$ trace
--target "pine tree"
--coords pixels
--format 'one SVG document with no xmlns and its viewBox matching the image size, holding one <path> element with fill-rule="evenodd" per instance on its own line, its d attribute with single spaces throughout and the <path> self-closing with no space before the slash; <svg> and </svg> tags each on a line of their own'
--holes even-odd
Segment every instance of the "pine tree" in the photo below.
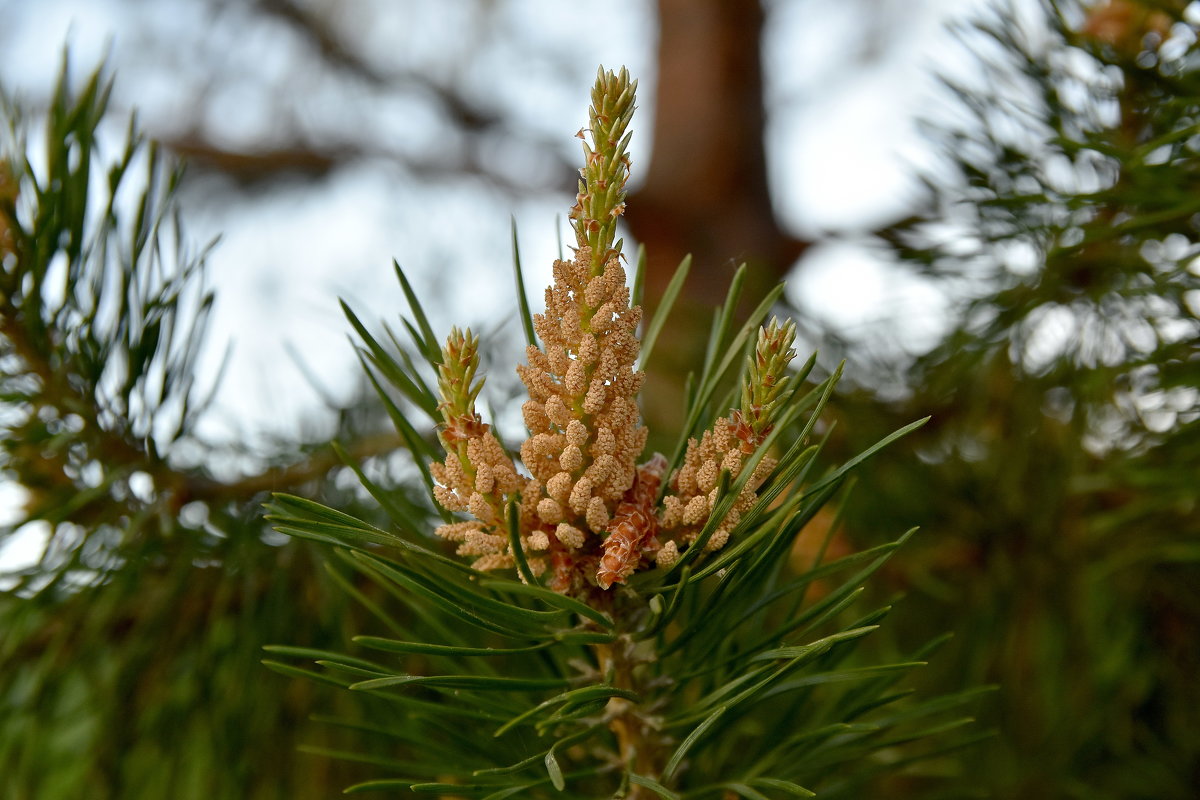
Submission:
<svg viewBox="0 0 1200 800">
<path fill-rule="evenodd" d="M 828 562 L 823 554 L 836 525 L 826 523 L 815 558 L 795 553 L 795 538 L 833 499 L 845 504 L 848 478 L 865 459 L 925 421 L 906 425 L 835 468 L 818 467 L 826 430 L 819 420 L 841 371 L 808 385 L 815 358 L 792 372 L 794 324 L 763 321 L 781 293 L 777 287 L 741 325 L 734 315 L 746 274 L 743 268 L 714 318 L 707 355 L 691 387 L 671 454 L 643 454 L 648 434 L 638 417 L 637 394 L 659 338 L 671 335 L 670 302 L 686 279 L 687 259 L 639 339 L 642 258 L 629 288 L 617 231 L 630 164 L 626 153 L 636 85 L 627 74 L 601 71 L 593 91 L 574 221 L 574 255 L 556 262 L 543 313 L 531 313 L 517 264 L 518 303 L 528 348 L 517 370 L 529 394 L 523 409 L 528 438 L 510 449 L 476 409 L 483 387 L 478 336 L 454 328 L 441 344 L 402 272 L 397 271 L 410 303 L 407 346 L 381 342 L 347 309 L 366 369 L 421 474 L 432 503 L 425 509 L 396 502 L 395 493 L 359 475 L 389 519 L 378 525 L 299 495 L 277 494 L 268 508 L 275 530 L 330 546 L 330 566 L 345 587 L 366 580 L 392 596 L 386 604 L 364 599 L 375 625 L 354 636 L 355 654 L 283 644 L 268 647 L 272 669 L 349 689 L 364 705 L 390 708 L 390 723 L 371 727 L 352 716 L 328 720 L 387 743 L 389 756 L 371 758 L 384 775 L 347 790 L 504 797 L 858 797 L 879 779 L 958 747 L 979 733 L 949 734 L 970 720 L 951 715 L 978 692 L 916 700 L 897 684 L 943 641 L 941 637 L 894 662 L 862 661 L 857 649 L 883 623 L 891 608 L 855 609 L 864 584 L 909 536 Z"/>
<path fill-rule="evenodd" d="M 878 634 L 891 605 L 858 607 L 866 583 L 911 535 L 832 560 L 824 555 L 838 524 L 826 507 L 848 508 L 849 479 L 869 456 L 922 424 L 908 423 L 833 468 L 819 466 L 830 427 L 820 419 L 841 372 L 813 380 L 814 357 L 794 368 L 794 325 L 766 318 L 781 292 L 772 291 L 743 323 L 736 310 L 748 277 L 743 267 L 715 316 L 706 356 L 692 381 L 669 454 L 648 454 L 636 397 L 657 343 L 672 335 L 671 304 L 688 276 L 685 259 L 653 319 L 641 320 L 642 257 L 628 286 L 623 243 L 616 236 L 630 165 L 626 154 L 636 86 L 626 73 L 601 73 L 594 90 L 577 206 L 575 254 L 557 262 L 544 313 L 532 314 L 517 266 L 519 315 L 529 348 L 518 372 L 528 392 L 525 444 L 509 451 L 477 410 L 483 368 L 477 335 L 457 330 L 438 340 L 401 270 L 396 270 L 412 308 L 407 340 L 374 334 L 346 308 L 377 403 L 343 411 L 337 446 L 284 442 L 267 472 L 220 481 L 206 467 L 238 453 L 205 446 L 194 431 L 206 401 L 193 382 L 211 296 L 201 284 L 204 251 L 190 246 L 171 203 L 177 176 L 131 126 L 113 157 L 101 134 L 110 84 L 97 74 L 74 91 L 65 67 L 38 152 L 25 137 L 26 115 L 7 99 L 0 185 L 0 380 L 4 395 L 2 470 L 28 494 L 6 537 L 39 525 L 48 534 L 45 552 L 1 596 L 0 753 L 5 791 L 15 798 L 325 797 L 331 785 L 454 796 L 705 797 L 859 796 L 884 778 L 954 768 L 948 753 L 978 737 L 959 711 L 978 691 L 917 699 L 902 685 L 945 637 L 890 660 L 862 658 L 860 645 Z M 287 488 L 271 502 L 271 524 L 306 543 L 272 542 L 257 507 L 268 488 Z M 271 640 L 271 667 L 312 681 L 263 681 L 252 653 Z M 816 550 L 794 547 L 807 525 Z M 335 479 L 348 470 L 364 492 Z M 339 653 L 354 632 L 357 655 Z M 374 407 L 395 429 L 380 432 Z"/>
</svg>

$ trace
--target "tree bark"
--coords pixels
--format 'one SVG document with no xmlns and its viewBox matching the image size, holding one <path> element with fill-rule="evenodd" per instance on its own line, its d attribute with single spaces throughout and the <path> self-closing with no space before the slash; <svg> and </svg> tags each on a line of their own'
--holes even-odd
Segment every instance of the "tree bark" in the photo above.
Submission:
<svg viewBox="0 0 1200 800">
<path fill-rule="evenodd" d="M 670 425 L 666 415 L 678 415 L 684 374 L 698 365 L 714 303 L 723 298 L 738 264 L 745 263 L 750 267 L 741 313 L 748 313 L 765 292 L 781 280 L 808 244 L 785 232 L 775 217 L 770 196 L 764 140 L 765 122 L 761 52 L 764 12 L 759 0 L 658 0 L 660 35 L 658 51 L 659 73 L 651 159 L 644 184 L 630 196 L 627 220 L 633 237 L 647 248 L 646 312 L 653 313 L 677 265 L 689 252 L 693 257 L 693 270 L 658 349 L 648 397 L 658 398 L 644 409 L 650 421 Z"/>
</svg>

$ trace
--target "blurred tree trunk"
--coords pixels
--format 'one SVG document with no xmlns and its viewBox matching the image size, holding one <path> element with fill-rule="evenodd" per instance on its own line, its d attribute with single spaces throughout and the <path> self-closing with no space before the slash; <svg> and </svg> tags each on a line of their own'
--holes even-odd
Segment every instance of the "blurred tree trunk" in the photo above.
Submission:
<svg viewBox="0 0 1200 800">
<path fill-rule="evenodd" d="M 765 122 L 761 52 L 764 12 L 759 0 L 659 0 L 658 81 L 652 155 L 643 185 L 630 197 L 628 221 L 633 236 L 648 249 L 645 305 L 651 314 L 681 259 L 690 252 L 694 260 L 691 275 L 674 313 L 670 334 L 661 341 L 645 410 L 652 429 L 671 430 L 666 421 L 680 407 L 683 376 L 699 362 L 714 302 L 724 296 L 736 267 L 744 262 L 751 266 L 741 313 L 748 313 L 768 289 L 780 281 L 807 245 L 782 229 L 774 214 L 770 196 L 764 144 Z"/>
</svg>

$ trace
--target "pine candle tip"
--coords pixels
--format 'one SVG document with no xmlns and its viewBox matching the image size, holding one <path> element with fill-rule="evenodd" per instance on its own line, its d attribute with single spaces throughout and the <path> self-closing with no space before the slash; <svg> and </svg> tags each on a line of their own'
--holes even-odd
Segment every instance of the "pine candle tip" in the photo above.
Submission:
<svg viewBox="0 0 1200 800">
<path fill-rule="evenodd" d="M 797 353 L 792 346 L 796 331 L 795 322 L 789 319 L 782 324 L 774 315 L 768 324 L 760 328 L 754 355 L 748 359 L 746 379 L 742 387 L 741 421 L 749 425 L 755 447 L 769 433 L 776 403 L 788 384 L 787 369 Z"/>
<path fill-rule="evenodd" d="M 482 423 L 475 411 L 474 404 L 483 385 L 483 380 L 474 381 L 479 364 L 478 339 L 469 329 L 461 330 L 457 327 L 453 327 L 442 350 L 442 360 L 438 370 L 438 384 L 441 401 L 439 407 L 444 422 L 443 435 L 449 445 L 479 433 Z"/>
<path fill-rule="evenodd" d="M 589 112 L 589 126 L 577 133 L 583 140 L 584 165 L 581 169 L 576 202 L 569 215 L 575 230 L 578 248 L 589 248 L 591 256 L 589 264 L 592 276 L 600 274 L 609 260 L 621 254 L 621 242 L 615 240 L 616 219 L 625 211 L 626 186 L 630 165 L 627 149 L 632 134 L 626 130 L 636 108 L 635 102 L 637 81 L 631 80 L 625 67 L 617 74 L 600 67 L 592 92 L 592 102 Z M 584 136 L 584 132 L 590 134 L 590 144 Z"/>
</svg>

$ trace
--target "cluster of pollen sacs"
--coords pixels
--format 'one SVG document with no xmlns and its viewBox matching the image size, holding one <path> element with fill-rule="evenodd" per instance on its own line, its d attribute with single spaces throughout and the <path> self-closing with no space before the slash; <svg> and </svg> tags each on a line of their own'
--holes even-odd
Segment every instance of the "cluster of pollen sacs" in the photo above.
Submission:
<svg viewBox="0 0 1200 800">
<path fill-rule="evenodd" d="M 479 359 L 477 338 L 454 328 L 442 352 L 442 363 L 439 370 L 439 386 L 443 400 L 440 409 L 444 420 L 438 435 L 446 451 L 445 461 L 431 464 L 430 471 L 437 484 L 434 488 L 434 499 L 449 512 L 469 512 L 473 519 L 444 525 L 436 531 L 440 536 L 459 543 L 459 555 L 475 556 L 475 566 L 481 570 L 512 566 L 512 557 L 506 553 L 508 539 L 504 532 L 507 498 L 526 488 L 527 479 L 520 476 L 511 459 L 488 425 L 481 420 L 474 407 L 474 396 L 482 386 L 472 384 Z"/>
<path fill-rule="evenodd" d="M 603 539 L 618 504 L 635 483 L 637 459 L 645 446 L 648 431 L 641 423 L 636 399 L 644 377 L 634 369 L 640 346 L 635 332 L 641 317 L 641 307 L 631 306 L 625 273 L 616 257 L 608 258 L 600 275 L 592 275 L 590 250 L 581 248 L 572 262 L 559 261 L 554 264 L 554 284 L 546 290 L 546 312 L 534 317 L 534 326 L 543 348 L 527 347 L 528 363 L 517 370 L 530 395 L 522 410 L 530 435 L 521 448 L 522 460 L 538 485 L 538 492 L 522 495 L 522 518 L 544 535 L 531 535 L 532 545 L 549 551 L 557 585 L 567 583 L 567 576 L 594 570 L 598 538 Z"/>
<path fill-rule="evenodd" d="M 682 466 L 674 472 L 669 483 L 670 492 L 665 495 L 660 516 L 660 526 L 673 535 L 656 554 L 658 566 L 670 566 L 678 557 L 678 541 L 690 544 L 696 540 L 712 512 L 717 500 L 718 484 L 721 472 L 726 469 L 733 476 L 738 476 L 744 463 L 761 443 L 761 438 L 753 434 L 735 411 L 731 416 L 717 419 L 712 428 L 704 433 L 699 441 L 691 438 Z M 705 551 L 712 552 L 723 548 L 742 514 L 753 506 L 757 499 L 756 491 L 778 462 L 766 455 L 759 461 L 731 507 L 704 545 Z"/>
<path fill-rule="evenodd" d="M 522 476 L 489 428 L 476 418 L 463 425 L 443 425 L 442 442 L 447 445 L 447 459 L 432 466 L 437 501 L 450 511 L 468 511 L 473 519 L 441 526 L 437 533 L 460 543 L 459 554 L 475 557 L 474 567 L 483 569 L 514 566 L 504 511 L 510 499 L 519 498 L 520 539 L 535 575 L 553 566 L 552 584 L 560 591 L 578 591 L 598 571 L 604 543 L 619 507 L 638 480 L 637 458 L 646 445 L 647 429 L 642 425 L 636 399 L 644 376 L 633 368 L 640 350 L 636 330 L 641 318 L 641 307 L 631 305 L 625 271 L 615 255 L 606 261 L 600 274 L 593 274 L 590 249 L 582 247 L 572 261 L 556 261 L 553 285 L 546 290 L 546 312 L 534 316 L 534 327 L 542 346 L 527 348 L 528 363 L 517 368 L 530 397 L 521 408 L 529 435 L 520 448 L 521 461 L 530 476 Z M 446 442 L 446 427 L 455 429 L 449 440 L 463 439 L 454 449 Z"/>
<path fill-rule="evenodd" d="M 719 419 L 698 439 L 690 440 L 681 466 L 670 475 L 660 503 L 658 496 L 667 460 L 657 453 L 638 466 L 648 436 L 635 400 L 644 378 L 634 367 L 639 351 L 636 329 L 641 317 L 641 307 L 631 305 L 625 272 L 616 257 L 608 259 L 599 275 L 593 273 L 587 247 L 579 249 L 574 260 L 554 263 L 554 284 L 546 290 L 546 312 L 534 316 L 534 327 L 543 347 L 527 347 L 528 362 L 516 369 L 530 396 L 521 409 L 529 435 L 520 448 L 521 469 L 474 410 L 472 380 L 478 361 L 477 340 L 454 330 L 443 351 L 442 382 L 444 423 L 439 434 L 448 456 L 431 467 L 437 502 L 451 512 L 465 512 L 471 518 L 442 525 L 436 533 L 458 543 L 458 554 L 472 558 L 475 569 L 507 569 L 516 566 L 506 515 L 510 502 L 516 506 L 519 543 L 534 576 L 550 571 L 549 585 L 556 590 L 577 595 L 592 585 L 606 590 L 643 566 L 670 567 L 699 534 L 713 511 L 722 470 L 736 477 L 764 439 L 768 426 L 750 426 L 739 410 Z M 756 491 L 776 463 L 764 456 L 704 545 L 709 552 L 723 548 L 741 515 L 757 501 Z"/>
<path fill-rule="evenodd" d="M 578 244 L 572 260 L 556 260 L 543 314 L 534 315 L 533 327 L 541 346 L 527 347 L 527 362 L 516 369 L 530 396 L 521 409 L 529 435 L 519 449 L 519 465 L 475 411 L 478 339 L 454 329 L 443 349 L 439 378 L 443 424 L 438 432 L 447 458 L 431 466 L 435 499 L 445 510 L 469 517 L 438 527 L 437 534 L 458 544 L 458 551 L 479 570 L 517 568 L 520 553 L 535 577 L 549 573 L 548 586 L 569 595 L 609 589 L 645 565 L 671 566 L 696 538 L 712 512 L 721 469 L 737 474 L 769 430 L 764 403 L 752 404 L 750 424 L 736 411 L 688 445 L 682 466 L 668 477 L 666 458 L 656 453 L 638 465 L 649 434 L 641 423 L 637 399 L 644 375 L 635 369 L 640 345 L 637 333 L 643 310 L 632 303 L 614 224 L 622 213 L 630 163 L 626 153 L 636 85 L 623 69 L 618 75 L 601 70 L 592 94 L 590 121 L 591 147 L 585 139 L 577 202 L 570 215 Z M 711 552 L 724 545 L 741 514 L 755 502 L 755 491 L 774 464 L 764 457 L 704 547 Z M 775 348 L 759 360 L 777 380 L 788 359 L 778 359 L 778 348 L 788 349 L 772 323 Z M 760 382 L 753 396 L 768 401 L 777 391 Z M 664 478 L 668 483 L 661 503 L 659 497 Z"/>
</svg>

